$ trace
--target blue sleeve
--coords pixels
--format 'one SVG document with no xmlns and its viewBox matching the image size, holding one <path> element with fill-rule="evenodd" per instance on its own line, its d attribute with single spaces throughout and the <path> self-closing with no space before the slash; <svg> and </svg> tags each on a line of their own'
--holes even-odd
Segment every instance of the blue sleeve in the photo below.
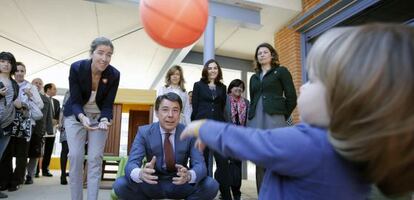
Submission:
<svg viewBox="0 0 414 200">
<path fill-rule="evenodd" d="M 109 92 L 104 99 L 103 102 L 101 110 L 101 114 L 100 118 L 104 118 L 105 117 L 110 121 L 112 120 L 113 116 L 113 106 L 114 102 L 117 92 L 119 84 L 120 78 L 120 73 L 116 70 L 114 68 L 115 73 L 114 74 L 114 80 L 112 83 L 110 87 Z"/>
<path fill-rule="evenodd" d="M 133 169 L 137 168 L 141 168 L 142 164 L 142 161 L 145 156 L 146 153 L 145 148 L 145 142 L 144 133 L 149 129 L 145 127 L 139 127 L 139 131 L 135 137 L 130 153 L 125 169 L 125 176 L 129 179 L 131 179 L 130 175 Z"/>
<path fill-rule="evenodd" d="M 71 65 L 69 77 L 69 87 L 71 101 L 72 111 L 76 118 L 77 118 L 80 113 L 81 113 L 85 114 L 83 110 L 83 101 L 81 91 L 81 84 L 79 80 L 80 75 L 79 72 L 80 62 L 76 62 Z"/>
<path fill-rule="evenodd" d="M 200 182 L 203 179 L 207 176 L 207 171 L 205 163 L 204 158 L 200 151 L 197 150 L 194 145 L 195 145 L 195 138 L 191 138 L 190 147 L 190 160 L 192 168 L 191 169 L 195 171 L 196 175 L 196 183 Z"/>
<path fill-rule="evenodd" d="M 311 133 L 304 127 L 297 126 L 267 130 L 249 128 L 223 123 L 211 121 L 207 121 L 200 129 L 200 137 L 203 142 L 211 148 L 216 151 L 227 157 L 231 157 L 242 160 L 249 160 L 256 164 L 279 174 L 289 176 L 302 176 L 307 174 L 317 168 L 320 163 L 322 155 L 321 149 L 323 144 L 318 137 Z"/>
</svg>

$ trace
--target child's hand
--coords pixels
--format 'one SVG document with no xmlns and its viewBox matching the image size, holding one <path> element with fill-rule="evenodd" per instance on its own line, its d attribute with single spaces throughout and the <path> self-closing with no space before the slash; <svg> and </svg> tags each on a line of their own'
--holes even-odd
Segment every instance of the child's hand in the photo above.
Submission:
<svg viewBox="0 0 414 200">
<path fill-rule="evenodd" d="M 205 120 L 196 120 L 187 125 L 186 127 L 181 134 L 180 139 L 182 140 L 186 138 L 193 137 L 198 137 L 199 134 L 199 130 L 202 125 L 207 121 Z M 202 152 L 206 146 L 199 138 L 197 138 L 196 143 L 195 141 L 195 146 L 198 150 Z"/>
<path fill-rule="evenodd" d="M 197 121 L 193 121 L 189 124 L 186 127 L 183 131 L 180 137 L 181 141 L 182 140 L 189 137 L 198 137 L 200 127 L 207 121 L 205 120 L 195 120 Z"/>
</svg>

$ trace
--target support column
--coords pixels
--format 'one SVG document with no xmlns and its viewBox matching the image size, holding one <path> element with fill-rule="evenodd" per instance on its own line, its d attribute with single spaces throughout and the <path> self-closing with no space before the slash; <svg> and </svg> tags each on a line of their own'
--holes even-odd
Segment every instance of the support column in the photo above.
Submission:
<svg viewBox="0 0 414 200">
<path fill-rule="evenodd" d="M 216 58 L 215 57 L 215 16 L 209 16 L 208 19 L 207 26 L 204 33 L 204 45 L 203 64 L 205 64 L 208 60 Z"/>
</svg>

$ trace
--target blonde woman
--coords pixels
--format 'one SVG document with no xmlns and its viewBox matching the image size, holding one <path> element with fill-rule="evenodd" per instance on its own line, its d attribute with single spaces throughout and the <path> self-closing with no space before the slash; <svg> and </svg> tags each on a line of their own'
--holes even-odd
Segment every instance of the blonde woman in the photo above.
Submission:
<svg viewBox="0 0 414 200">
<path fill-rule="evenodd" d="M 303 123 L 290 127 L 266 130 L 247 128 L 208 120 L 191 122 L 183 132 L 181 137 L 198 136 L 197 145 L 201 150 L 205 145 L 225 156 L 233 157 L 243 160 L 249 160 L 266 168 L 266 174 L 259 195 L 259 199 L 356 200 L 366 199 L 370 191 L 370 183 L 375 183 L 381 191 L 388 195 L 398 195 L 414 190 L 414 149 L 414 108 L 412 104 L 414 100 L 414 29 L 407 26 L 376 24 L 363 26 L 333 29 L 320 36 L 310 51 L 307 62 L 309 81 L 301 87 L 301 91 L 298 101 L 299 112 Z"/>
<path fill-rule="evenodd" d="M 173 92 L 180 96 L 181 100 L 182 100 L 183 106 L 182 112 L 180 118 L 180 123 L 184 124 L 185 125 L 190 123 L 191 121 L 190 116 L 191 118 L 191 109 L 189 99 L 189 97 L 187 93 L 184 85 L 185 83 L 185 79 L 184 79 L 182 67 L 178 65 L 175 65 L 169 69 L 165 77 L 165 83 L 162 87 L 157 90 L 157 97 L 170 92 Z M 154 122 L 158 121 L 158 119 L 154 114 Z"/>
</svg>

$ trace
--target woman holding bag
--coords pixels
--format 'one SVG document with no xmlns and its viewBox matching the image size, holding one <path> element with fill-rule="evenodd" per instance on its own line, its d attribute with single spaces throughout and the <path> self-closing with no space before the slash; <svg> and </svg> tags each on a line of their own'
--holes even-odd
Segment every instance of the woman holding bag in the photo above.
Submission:
<svg viewBox="0 0 414 200">
<path fill-rule="evenodd" d="M 15 75 L 15 79 L 19 87 L 18 100 L 15 104 L 17 109 L 14 121 L 17 126 L 12 129 L 11 134 L 10 142 L 9 142 L 0 164 L 0 189 L 3 190 L 7 189 L 10 191 L 14 191 L 18 190 L 20 185 L 24 182 L 24 178 L 26 173 L 27 160 L 28 154 L 29 142 L 31 135 L 31 127 L 35 124 L 35 120 L 30 118 L 30 108 L 42 109 L 44 105 L 36 87 L 26 80 L 25 81 L 26 69 L 24 64 L 20 62 L 16 62 L 17 68 Z M 13 172 L 12 163 L 12 158 L 16 156 L 16 165 Z"/>
<path fill-rule="evenodd" d="M 16 71 L 16 61 L 14 57 L 11 53 L 7 52 L 1 52 L 0 55 L 0 161 L 2 157 L 5 150 L 8 145 L 10 138 L 10 133 L 12 125 L 15 115 L 15 106 L 20 103 L 18 99 L 17 100 L 19 88 L 16 81 L 12 77 Z M 0 191 L 0 198 L 7 198 L 8 196 Z"/>
</svg>

